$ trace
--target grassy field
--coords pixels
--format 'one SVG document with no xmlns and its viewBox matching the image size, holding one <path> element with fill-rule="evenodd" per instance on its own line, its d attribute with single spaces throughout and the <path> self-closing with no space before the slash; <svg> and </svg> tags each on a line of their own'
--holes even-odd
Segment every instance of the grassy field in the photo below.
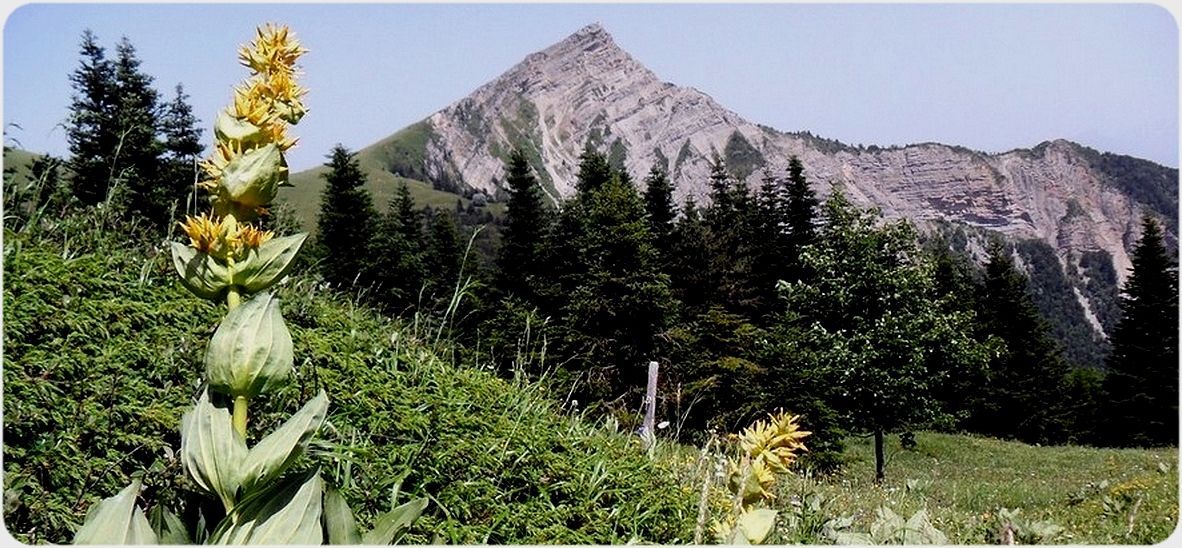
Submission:
<svg viewBox="0 0 1182 548">
<path fill-rule="evenodd" d="M 821 479 L 798 476 L 784 480 L 778 501 L 785 514 L 807 513 L 800 504 L 814 494 L 824 518 L 854 517 L 854 529 L 868 529 L 877 507 L 884 506 L 907 517 L 924 508 L 934 526 L 944 532 L 952 543 L 995 543 L 1005 521 L 999 513 L 1001 509 L 1020 509 L 1017 520 L 1030 529 L 1033 522 L 1049 522 L 1063 531 L 1040 540 L 1044 542 L 1092 544 L 1142 544 L 1162 542 L 1174 531 L 1178 518 L 1178 454 L 1176 449 L 1129 450 L 1074 447 L 1041 447 L 980 437 L 918 432 L 916 448 L 902 449 L 897 436 L 888 437 L 885 481 L 881 486 L 873 485 L 874 455 L 871 439 L 853 438 L 848 441 L 846 468 L 837 476 Z"/>
</svg>

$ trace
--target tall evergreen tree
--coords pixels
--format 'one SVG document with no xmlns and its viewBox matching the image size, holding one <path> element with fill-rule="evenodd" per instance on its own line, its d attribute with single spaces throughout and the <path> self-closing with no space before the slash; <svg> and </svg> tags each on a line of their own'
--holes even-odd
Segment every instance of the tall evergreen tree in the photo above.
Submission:
<svg viewBox="0 0 1182 548">
<path fill-rule="evenodd" d="M 531 170 L 525 154 L 516 148 L 511 154 L 507 168 L 506 184 L 509 194 L 502 235 L 502 242 L 497 259 L 498 275 L 498 287 L 509 294 L 517 295 L 528 302 L 534 301 L 536 294 L 533 284 L 540 283 L 538 278 L 544 266 L 541 260 L 541 248 L 547 228 L 547 215 L 538 183 Z"/>
<path fill-rule="evenodd" d="M 676 223 L 672 238 L 671 259 L 667 272 L 670 277 L 670 285 L 674 295 L 681 305 L 682 319 L 685 320 L 704 313 L 713 300 L 715 291 L 718 284 L 712 277 L 710 250 L 708 246 L 709 230 L 693 197 L 687 195 L 682 210 L 682 214 Z"/>
<path fill-rule="evenodd" d="M 571 273 L 569 293 L 561 312 L 566 356 L 581 356 L 580 367 L 587 382 L 584 396 L 593 400 L 611 399 L 643 388 L 647 360 L 651 358 L 656 334 L 665 327 L 671 307 L 667 276 L 658 272 L 656 251 L 652 245 L 642 199 L 634 186 L 616 173 L 602 187 L 592 187 L 575 199 L 582 204 L 576 211 L 584 217 L 581 224 L 584 228 L 571 243 L 578 256 L 575 263 L 585 268 Z"/>
<path fill-rule="evenodd" d="M 670 261 L 672 249 L 672 242 L 676 212 L 673 200 L 673 187 L 664 171 L 654 165 L 645 180 L 646 188 L 643 197 L 650 231 L 662 265 L 662 270 L 666 270 Z"/>
<path fill-rule="evenodd" d="M 1107 362 L 1108 372 L 1104 385 L 1108 402 L 1105 415 L 1108 425 L 1104 442 L 1126 446 L 1151 446 L 1174 445 L 1178 444 L 1178 304 L 1177 265 L 1167 252 L 1159 225 L 1147 216 L 1142 223 L 1142 234 L 1132 254 L 1132 270 L 1123 288 L 1120 304 L 1121 319 L 1111 338 L 1112 350 Z"/>
<path fill-rule="evenodd" d="M 379 299 L 390 312 L 400 312 L 418 304 L 419 294 L 425 280 L 423 263 L 424 259 L 423 253 L 425 246 L 420 211 L 416 210 L 414 202 L 407 186 L 404 182 L 398 188 L 395 198 L 390 201 L 386 212 L 380 217 L 374 244 L 373 278 L 379 289 Z"/>
<path fill-rule="evenodd" d="M 127 202 L 133 213 L 159 223 L 167 222 L 172 207 L 185 195 L 179 194 L 177 188 L 160 184 L 163 147 L 156 134 L 160 126 L 158 95 L 152 86 L 153 78 L 142 71 L 137 51 L 125 36 L 116 46 L 116 58 L 113 65 L 115 86 L 114 117 L 118 139 L 117 149 L 112 152 L 116 180 L 127 186 Z"/>
<path fill-rule="evenodd" d="M 812 243 L 815 239 L 817 212 L 819 202 L 805 177 L 803 165 L 797 157 L 793 156 L 789 161 L 787 185 L 785 190 L 787 195 L 786 206 L 786 219 L 792 246 L 795 250 Z"/>
<path fill-rule="evenodd" d="M 758 316 L 759 298 L 761 288 L 754 278 L 754 269 L 760 253 L 759 217 L 756 202 L 747 186 L 732 177 L 721 159 L 715 157 L 710 178 L 712 204 L 705 210 L 704 219 L 709 230 L 708 245 L 710 264 L 710 278 L 718 284 L 715 291 L 713 304 L 748 318 Z"/>
<path fill-rule="evenodd" d="M 782 182 L 769 173 L 765 173 L 755 203 L 755 210 L 752 228 L 754 233 L 752 245 L 753 259 L 751 276 L 754 303 L 753 308 L 756 317 L 761 317 L 775 312 L 778 307 L 776 284 L 779 280 L 791 280 L 788 269 L 792 261 L 786 214 L 787 208 Z"/>
<path fill-rule="evenodd" d="M 179 197 L 195 196 L 193 189 L 198 173 L 196 162 L 203 150 L 201 142 L 202 129 L 198 127 L 198 122 L 188 102 L 189 98 L 182 85 L 178 84 L 175 88 L 173 99 L 164 106 L 161 118 L 161 132 L 163 136 L 164 163 L 162 183 L 170 188 L 173 195 Z M 193 203 L 187 205 L 197 205 Z"/>
<path fill-rule="evenodd" d="M 576 186 L 578 192 L 589 192 L 597 189 L 608 183 L 612 176 L 612 170 L 605 155 L 588 145 L 581 156 Z"/>
<path fill-rule="evenodd" d="M 111 155 L 119 142 L 113 121 L 116 87 L 114 65 L 106 57 L 105 49 L 98 44 L 96 36 L 88 29 L 83 32 L 80 48 L 81 59 L 79 65 L 71 75 L 70 80 L 73 92 L 66 134 L 71 155 L 69 166 L 73 173 L 72 184 L 75 194 L 83 204 L 95 204 L 107 198 L 112 177 Z"/>
<path fill-rule="evenodd" d="M 369 192 L 363 187 L 367 179 L 360 169 L 356 155 L 339 144 L 332 149 L 325 166 L 329 168 L 323 175 L 327 183 L 322 195 L 317 235 L 322 257 L 322 271 L 326 280 L 338 286 L 349 287 L 356 283 L 365 285 L 369 283 L 371 240 L 375 226 L 376 213 Z"/>
<path fill-rule="evenodd" d="M 1005 348 L 989 362 L 989 378 L 981 400 L 982 408 L 974 412 L 968 424 L 975 431 L 1002 437 L 1014 437 L 1027 442 L 1051 443 L 1065 441 L 1068 411 L 1063 396 L 1068 366 L 1061 349 L 1051 336 L 1047 322 L 1039 313 L 1030 296 L 1027 278 L 1017 270 L 1008 250 L 996 241 L 991 247 L 980 296 L 980 320 L 986 333 L 999 339 Z"/>
<path fill-rule="evenodd" d="M 428 227 L 425 250 L 423 258 L 424 270 L 429 293 L 437 300 L 445 301 L 451 297 L 451 292 L 459 282 L 463 257 L 463 250 L 458 229 L 453 215 L 444 210 L 427 210 Z"/>
</svg>

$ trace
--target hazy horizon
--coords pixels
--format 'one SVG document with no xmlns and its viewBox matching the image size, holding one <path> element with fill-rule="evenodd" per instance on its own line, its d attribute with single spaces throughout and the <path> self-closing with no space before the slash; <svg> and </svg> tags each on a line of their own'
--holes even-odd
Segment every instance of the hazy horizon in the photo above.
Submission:
<svg viewBox="0 0 1182 548">
<path fill-rule="evenodd" d="M 1172 167 L 1178 167 L 1178 36 L 1174 19 L 1164 8 L 1148 5 L 430 5 L 25 5 L 10 14 L 4 27 L 4 118 L 6 143 L 62 156 L 67 152 L 63 129 L 71 92 L 68 77 L 78 63 L 78 45 L 83 29 L 90 28 L 111 56 L 120 36 L 128 36 L 165 101 L 182 81 L 209 145 L 213 115 L 228 103 L 231 87 L 247 75 L 236 61 L 235 48 L 252 37 L 254 26 L 270 21 L 289 24 L 310 52 L 303 60 L 310 113 L 295 130 L 301 143 L 289 156 L 293 171 L 315 167 L 338 141 L 351 149 L 362 148 L 457 101 L 532 53 L 545 48 L 590 23 L 600 22 L 624 50 L 666 81 L 699 89 L 748 120 L 784 131 L 804 131 L 850 144 L 889 146 L 934 141 L 994 153 L 1064 138 L 1104 151 L 1141 157 Z"/>
</svg>

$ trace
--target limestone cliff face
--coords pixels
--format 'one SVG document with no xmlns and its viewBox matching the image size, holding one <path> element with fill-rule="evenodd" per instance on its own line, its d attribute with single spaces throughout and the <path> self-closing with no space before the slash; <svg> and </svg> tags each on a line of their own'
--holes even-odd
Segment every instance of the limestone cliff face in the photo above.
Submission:
<svg viewBox="0 0 1182 548">
<path fill-rule="evenodd" d="M 819 195 L 828 195 L 831 183 L 841 183 L 856 204 L 878 206 L 888 217 L 907 217 L 922 224 L 942 219 L 990 229 L 1018 238 L 1038 238 L 1055 248 L 1065 269 L 1077 264 L 1080 253 L 1107 251 L 1122 282 L 1128 271 L 1130 253 L 1143 213 L 1170 220 L 1165 225 L 1176 234 L 1177 171 L 1134 159 L 1150 167 L 1167 197 L 1172 192 L 1173 210 L 1148 200 L 1134 186 L 1145 181 L 1123 181 L 1095 167 L 1100 153 L 1066 141 L 1044 143 L 1033 149 L 990 154 L 934 143 L 887 148 L 848 146 L 804 133 L 786 133 L 748 122 L 696 89 L 666 83 L 616 45 L 600 25 L 590 25 L 551 47 L 530 55 L 496 79 L 425 120 L 429 131 L 420 167 L 429 179 L 450 181 L 495 196 L 503 176 L 503 160 L 512 146 L 524 147 L 549 194 L 556 199 L 572 194 L 579 156 L 588 143 L 606 152 L 639 179 L 654 165 L 665 167 L 674 182 L 678 201 L 688 194 L 705 201 L 711 160 L 716 156 L 724 159 L 733 173 L 756 186 L 766 169 L 781 175 L 791 155 L 800 158 Z"/>
</svg>

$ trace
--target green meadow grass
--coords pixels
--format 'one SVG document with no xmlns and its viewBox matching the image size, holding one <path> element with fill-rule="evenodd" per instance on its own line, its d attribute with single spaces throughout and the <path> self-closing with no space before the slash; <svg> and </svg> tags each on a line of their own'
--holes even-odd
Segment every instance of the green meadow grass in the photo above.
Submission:
<svg viewBox="0 0 1182 548">
<path fill-rule="evenodd" d="M 999 527 L 998 509 L 1020 509 L 1022 518 L 1051 522 L 1065 529 L 1053 542 L 1089 544 L 1145 544 L 1161 542 L 1171 535 L 1178 521 L 1178 454 L 1176 449 L 1106 449 L 1064 446 L 1042 447 L 973 436 L 921 432 L 916 434 L 917 446 L 912 449 L 901 449 L 896 435 L 888 437 L 884 484 L 874 485 L 874 452 L 871 438 L 850 438 L 847 443 L 847 464 L 839 475 L 824 478 L 788 477 L 781 486 L 781 508 L 790 508 L 794 493 L 819 493 L 830 516 L 855 516 L 855 527 L 867 527 L 877 507 L 885 506 L 906 517 L 925 508 L 933 524 L 955 543 L 987 543 Z"/>
</svg>

